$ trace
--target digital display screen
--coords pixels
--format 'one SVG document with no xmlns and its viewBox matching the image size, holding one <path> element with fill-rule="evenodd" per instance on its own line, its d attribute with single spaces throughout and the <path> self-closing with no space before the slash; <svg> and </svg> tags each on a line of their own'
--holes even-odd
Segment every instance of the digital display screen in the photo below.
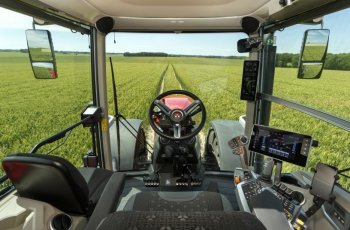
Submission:
<svg viewBox="0 0 350 230">
<path fill-rule="evenodd" d="M 241 90 L 241 94 L 240 98 L 241 100 L 245 100 L 254 101 L 255 99 L 257 80 L 259 68 L 259 61 L 246 60 L 245 62 L 244 60 L 244 66 L 242 79 Z"/>
<path fill-rule="evenodd" d="M 254 125 L 252 134 L 249 146 L 249 150 L 280 160 L 285 161 L 297 165 L 305 167 L 310 149 L 311 144 L 312 140 L 311 136 L 276 129 L 260 125 Z"/>
</svg>

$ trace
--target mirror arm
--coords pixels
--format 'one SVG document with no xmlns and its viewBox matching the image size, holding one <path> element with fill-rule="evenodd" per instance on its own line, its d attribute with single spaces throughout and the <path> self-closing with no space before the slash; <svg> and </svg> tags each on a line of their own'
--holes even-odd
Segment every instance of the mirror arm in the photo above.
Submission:
<svg viewBox="0 0 350 230">
<path fill-rule="evenodd" d="M 33 30 L 36 30 L 34 18 L 33 17 L 32 26 Z"/>
<path fill-rule="evenodd" d="M 30 152 L 30 154 L 36 153 L 41 147 L 45 145 L 61 139 L 66 136 L 67 133 L 82 124 L 84 124 L 90 122 L 93 117 L 91 116 L 89 116 L 71 126 L 52 136 L 40 142 L 34 146 Z"/>
</svg>

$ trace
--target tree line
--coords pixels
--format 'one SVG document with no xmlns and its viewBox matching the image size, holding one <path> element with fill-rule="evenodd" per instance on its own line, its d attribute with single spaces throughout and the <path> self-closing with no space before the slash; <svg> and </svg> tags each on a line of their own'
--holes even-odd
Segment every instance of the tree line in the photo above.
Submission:
<svg viewBox="0 0 350 230">
<path fill-rule="evenodd" d="M 123 55 L 127 57 L 194 57 L 215 58 L 234 59 L 245 59 L 248 57 L 244 56 L 225 56 L 207 55 L 191 55 L 175 54 L 171 54 L 160 52 L 139 52 L 135 53 L 125 52 Z"/>
<path fill-rule="evenodd" d="M 350 70 L 350 53 L 344 53 L 336 54 L 328 53 L 326 57 L 326 61 L 324 67 L 325 69 L 334 70 Z M 126 52 L 121 55 L 131 57 L 196 57 L 213 58 L 236 59 L 246 59 L 246 56 L 225 56 L 203 55 L 182 55 L 170 54 L 159 52 L 142 52 L 134 53 Z M 276 57 L 276 67 L 297 68 L 299 59 L 299 54 L 285 53 L 278 53 Z M 27 49 L 22 49 L 18 50 L 12 49 L 0 49 L 0 52 L 15 52 L 28 53 Z M 71 54 L 89 54 L 89 52 L 60 51 L 56 51 L 56 53 Z"/>
<path fill-rule="evenodd" d="M 326 57 L 326 59 L 324 67 L 325 69 L 334 70 L 350 70 L 350 53 L 346 53 L 336 54 L 328 53 Z M 278 67 L 297 68 L 298 66 L 299 56 L 301 55 L 297 54 L 285 53 L 280 53 L 282 54 L 277 54 L 276 61 L 276 66 Z"/>
</svg>

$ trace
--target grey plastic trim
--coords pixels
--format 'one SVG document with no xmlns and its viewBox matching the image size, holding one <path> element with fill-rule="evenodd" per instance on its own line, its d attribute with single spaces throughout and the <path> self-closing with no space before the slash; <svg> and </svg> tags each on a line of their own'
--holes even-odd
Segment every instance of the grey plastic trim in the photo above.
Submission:
<svg viewBox="0 0 350 230">
<path fill-rule="evenodd" d="M 238 184 L 236 190 L 236 196 L 240 210 L 246 212 L 251 213 L 251 212 L 246 199 L 245 198 L 244 193 L 242 188 L 242 184 L 243 185 L 247 183 L 251 182 L 251 180 L 250 180 Z"/>
<path fill-rule="evenodd" d="M 299 14 L 295 14 L 297 15 L 283 20 L 264 25 L 264 33 L 271 33 L 277 30 L 286 28 L 287 27 L 300 23 L 304 22 L 308 20 L 324 16 L 324 15 L 328 14 L 345 9 L 350 6 L 350 1 L 348 0 L 339 0 L 335 1 L 332 1 L 324 5 L 322 5 L 308 11 L 302 12 Z"/>
<path fill-rule="evenodd" d="M 347 131 L 350 132 L 350 121 L 333 115 L 313 108 L 290 101 L 277 97 L 270 95 L 269 95 L 262 93 L 258 93 L 258 99 L 273 102 L 304 113 L 310 115 L 319 119 L 327 122 Z"/>
<path fill-rule="evenodd" d="M 326 211 L 324 207 L 324 205 L 322 205 L 321 209 L 323 214 L 332 226 L 333 227 L 335 228 L 333 229 L 340 230 L 338 226 L 336 224 L 331 218 Z"/>
</svg>

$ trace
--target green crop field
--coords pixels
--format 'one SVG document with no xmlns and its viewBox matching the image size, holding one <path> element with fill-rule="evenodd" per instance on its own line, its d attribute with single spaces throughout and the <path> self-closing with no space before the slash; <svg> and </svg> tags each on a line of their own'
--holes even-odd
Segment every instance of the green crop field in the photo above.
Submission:
<svg viewBox="0 0 350 230">
<path fill-rule="evenodd" d="M 303 52 L 303 61 L 319 62 L 323 59 L 325 51 L 327 47 L 326 45 L 320 45 L 316 44 L 310 45 L 311 44 L 306 44 L 306 45 Z"/>
<path fill-rule="evenodd" d="M 9 53 L 0 52 L 0 106 L 1 110 L 0 123 L 0 160 L 8 154 L 18 152 L 27 152 L 39 141 L 80 120 L 80 113 L 91 100 L 90 56 L 82 55 L 60 54 L 56 56 L 58 72 L 58 79 L 52 80 L 37 80 L 33 77 L 27 54 L 13 52 Z M 161 91 L 180 88 L 193 92 L 202 99 L 207 109 L 207 118 L 208 122 L 214 119 L 230 119 L 237 120 L 241 114 L 245 114 L 245 102 L 239 100 L 242 69 L 243 60 L 179 57 L 129 57 L 113 56 L 113 60 L 117 86 L 120 113 L 126 117 L 144 119 L 145 127 L 149 129 L 146 117 L 150 103 Z M 320 80 L 302 80 L 296 78 L 296 69 L 276 68 L 274 95 L 312 106 L 350 120 L 350 71 L 335 71 L 325 70 Z M 311 117 L 279 105 L 273 104 L 271 126 L 312 135 L 320 143 L 318 148 L 312 148 L 308 168 L 314 167 L 319 161 L 326 162 L 344 169 L 350 165 L 350 134 L 340 129 Z M 89 150 L 91 143 L 89 130 L 80 127 L 74 131 L 62 146 L 51 153 L 63 156 L 78 166 L 82 164 L 81 158 Z M 111 78 L 108 62 L 107 66 L 109 109 L 109 114 L 114 115 Z M 57 142 L 43 148 L 41 152 L 46 153 L 57 147 Z M 345 188 L 350 189 L 350 181 L 342 178 L 340 182 Z M 286 164 L 285 171 L 289 171 L 297 167 Z"/>
<path fill-rule="evenodd" d="M 30 48 L 29 51 L 31 55 L 32 61 L 37 62 L 44 62 L 53 61 L 50 48 Z"/>
</svg>

